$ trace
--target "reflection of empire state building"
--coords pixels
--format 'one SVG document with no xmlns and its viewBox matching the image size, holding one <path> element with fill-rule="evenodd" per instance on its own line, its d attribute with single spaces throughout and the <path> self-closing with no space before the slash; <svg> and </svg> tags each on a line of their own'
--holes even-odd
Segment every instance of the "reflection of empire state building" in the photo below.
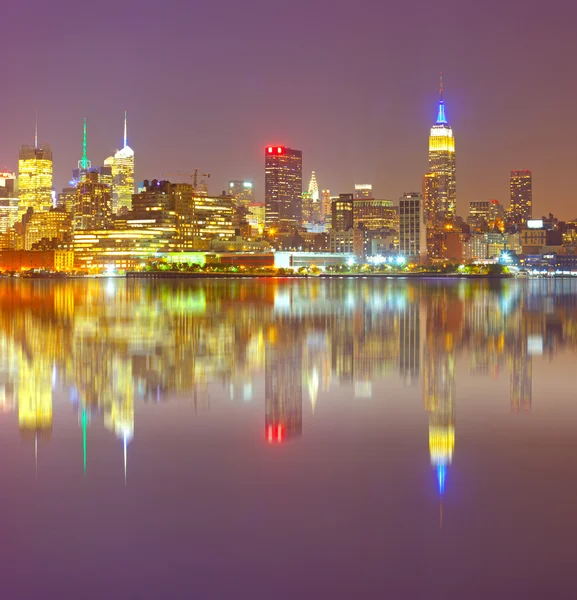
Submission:
<svg viewBox="0 0 577 600">
<path fill-rule="evenodd" d="M 280 324 L 271 328 L 267 333 L 265 368 L 265 432 L 266 440 L 270 443 L 279 443 L 292 438 L 300 437 L 302 433 L 302 396 L 303 392 L 302 381 L 302 342 L 297 324 Z"/>
<path fill-rule="evenodd" d="M 450 312 L 454 316 L 459 314 L 458 310 L 441 303 L 437 315 L 435 310 L 431 311 L 427 336 L 427 344 L 424 363 L 424 387 L 423 391 L 425 407 L 429 413 L 429 444 L 431 464 L 436 470 L 438 482 L 439 494 L 443 497 L 447 470 L 452 461 L 455 441 L 455 421 L 454 414 L 456 394 L 456 369 L 455 360 L 454 337 L 451 332 L 453 323 L 448 323 L 446 317 Z"/>
</svg>

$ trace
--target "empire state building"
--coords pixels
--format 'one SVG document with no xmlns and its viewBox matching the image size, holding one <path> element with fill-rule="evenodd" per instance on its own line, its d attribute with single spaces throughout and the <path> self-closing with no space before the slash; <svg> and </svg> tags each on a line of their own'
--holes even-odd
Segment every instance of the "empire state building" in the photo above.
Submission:
<svg viewBox="0 0 577 600">
<path fill-rule="evenodd" d="M 452 221 L 455 216 L 456 206 L 456 165 L 455 142 L 452 129 L 446 118 L 443 94 L 443 83 L 441 75 L 440 92 L 436 123 L 430 128 L 428 162 L 429 172 L 424 176 L 423 193 L 428 224 Z"/>
</svg>

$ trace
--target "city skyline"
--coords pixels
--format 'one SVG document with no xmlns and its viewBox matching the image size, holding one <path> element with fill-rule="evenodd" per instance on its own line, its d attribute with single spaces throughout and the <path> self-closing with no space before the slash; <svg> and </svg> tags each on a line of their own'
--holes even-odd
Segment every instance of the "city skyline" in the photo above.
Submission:
<svg viewBox="0 0 577 600">
<path fill-rule="evenodd" d="M 128 151 L 132 164 L 131 168 L 135 174 L 129 185 L 130 189 L 136 190 L 137 183 L 146 179 L 152 179 L 149 175 L 141 178 L 134 166 L 134 152 L 131 147 L 127 145 L 127 127 L 126 123 L 127 115 L 127 111 L 124 111 L 124 129 L 123 146 L 102 161 L 106 167 L 107 164 L 111 165 L 113 160 L 118 157 L 125 158 L 123 152 Z M 86 140 L 87 117 L 83 116 L 83 121 L 82 154 L 81 159 L 77 162 L 78 168 L 73 171 L 73 177 L 91 169 L 97 171 L 104 167 L 91 167 L 91 161 L 87 159 Z M 435 127 L 447 127 L 450 132 L 451 128 L 447 123 L 442 76 L 441 72 L 440 92 L 438 91 L 437 105 L 436 111 L 437 115 L 433 127 L 430 132 L 431 136 Z M 262 180 L 262 193 L 259 193 L 258 184 L 254 185 L 257 189 L 255 193 L 253 188 L 254 203 L 265 204 L 265 183 L 262 177 L 262 167 L 260 172 L 256 169 L 254 174 L 237 178 L 237 180 L 244 178 L 252 182 Z M 452 191 L 453 196 L 452 205 L 457 207 L 452 214 L 465 218 L 469 212 L 468 210 L 469 202 L 484 202 L 496 199 L 494 197 L 479 199 L 463 202 L 460 193 L 458 205 L 455 201 L 457 195 Z M 221 187 L 223 191 L 228 189 L 233 178 L 221 173 L 219 179 L 226 179 L 226 183 L 221 186 L 214 182 L 211 193 L 216 193 L 216 189 Z M 38 123 L 36 120 L 35 131 L 35 137 L 34 144 L 41 148 L 43 145 L 53 152 L 52 142 L 48 141 L 40 142 L 38 135 Z M 66 181 L 60 188 L 57 180 L 57 176 L 53 174 L 53 190 L 57 196 L 63 190 L 72 182 Z M 378 190 L 373 192 L 373 197 L 378 198 L 398 198 L 400 194 L 380 193 Z M 534 217 L 547 214 L 555 211 L 548 205 L 543 207 L 543 211 L 539 213 L 539 208 L 534 209 Z M 508 187 L 507 195 L 500 200 L 502 204 L 507 205 L 510 194 L 510 179 L 507 179 Z M 577 217 L 577 208 L 574 216 L 569 216 L 565 214 L 554 213 L 563 220 L 572 220 Z M 344 193 L 348 193 L 359 185 L 356 179 L 354 182 L 350 182 Z M 184 170 L 181 176 L 176 176 L 172 181 L 188 180 L 188 173 Z M 431 185 L 424 182 L 427 178 L 434 174 L 427 170 L 421 182 L 421 187 Z M 0 170 L 7 172 L 17 172 L 19 168 L 12 169 L 12 167 L 4 164 Z M 431 151 L 430 146 L 432 138 L 429 136 L 429 148 L 428 155 L 429 169 L 431 164 Z M 511 169 L 510 173 L 523 171 L 532 172 L 532 169 Z M 306 165 L 306 152 L 302 150 L 303 158 L 303 165 Z M 329 186 L 334 196 L 341 192 Z M 55 174 L 60 172 L 61 168 L 55 167 L 52 172 Z M 315 169 L 313 168 L 312 173 L 316 183 Z M 373 188 L 375 187 L 372 183 L 367 185 Z M 81 167 L 81 163 L 87 165 L 87 167 Z M 532 204 L 538 207 L 539 202 Z M 54 164 L 57 165 L 57 161 L 53 160 Z M 268 148 L 269 142 L 264 147 Z M 161 174 L 156 178 L 161 179 Z M 276 140 L 273 145 L 277 145 Z M 38 119 L 37 113 L 35 118 Z"/>
<path fill-rule="evenodd" d="M 27 47 L 13 56 L 12 69 L 28 73 L 16 97 L 2 99 L 3 139 L 0 149 L 0 166 L 16 170 L 17 148 L 31 137 L 36 106 L 39 111 L 40 138 L 54 145 L 56 190 L 61 190 L 78 158 L 78 125 L 86 115 L 91 133 L 90 157 L 95 163 L 118 150 L 118 117 L 126 107 L 131 115 L 132 146 L 138 154 L 136 180 L 163 176 L 162 172 L 199 168 L 212 173 L 212 184 L 218 194 L 229 179 L 254 178 L 256 190 L 264 190 L 260 148 L 272 140 L 304 150 L 304 172 L 316 171 L 320 188 L 344 194 L 358 181 L 371 182 L 378 197 L 398 198 L 405 189 L 420 189 L 420 178 L 427 168 L 426 143 L 436 100 L 438 73 L 443 70 L 451 123 L 459 138 L 459 201 L 464 208 L 469 202 L 497 198 L 502 204 L 508 199 L 509 171 L 529 168 L 534 174 L 535 215 L 550 211 L 572 220 L 576 198 L 571 177 L 577 158 L 572 142 L 577 130 L 571 117 L 577 96 L 576 84 L 554 78 L 548 65 L 559 64 L 559 72 L 568 72 L 576 43 L 568 30 L 575 8 L 556 2 L 546 10 L 514 0 L 496 17 L 494 1 L 466 9 L 453 0 L 443 0 L 433 11 L 397 6 L 390 12 L 365 1 L 352 6 L 338 1 L 332 8 L 331 28 L 326 28 L 326 11 L 297 1 L 288 13 L 286 8 L 256 10 L 256 19 L 232 4 L 224 3 L 227 21 L 215 7 L 205 7 L 194 17 L 217 23 L 226 42 L 187 78 L 182 76 L 193 56 L 205 57 L 212 25 L 190 40 L 184 26 L 193 9 L 170 1 L 173 10 L 153 11 L 151 5 L 115 7 L 115 20 L 110 20 L 105 1 L 100 15 L 64 0 L 64 10 L 54 16 L 38 2 L 7 7 L 7 47 L 19 47 L 19 36 L 24 33 L 18 23 L 26 22 Z M 92 80 L 71 94 L 68 65 L 70 44 L 64 41 L 81 35 L 75 28 L 77 19 L 82 25 L 83 54 L 88 62 L 109 64 Z M 291 40 L 291 30 L 310 40 L 295 50 L 293 71 L 279 49 Z M 52 41 L 46 70 L 33 57 L 45 49 L 40 36 L 29 36 L 30 31 L 50 32 Z M 103 48 L 101 33 L 103 26 L 120 43 L 131 46 L 131 52 L 120 59 L 115 44 Z M 346 32 L 352 38 L 348 48 L 334 48 L 330 42 Z M 153 52 L 146 45 L 147 31 L 155 35 L 162 52 Z M 280 14 L 292 24 L 280 33 L 272 26 Z M 170 83 L 171 93 L 149 83 L 155 75 Z M 427 32 L 438 28 L 452 32 L 430 43 Z M 472 24 L 466 33 L 454 25 L 462 17 Z M 235 97 L 217 91 L 226 82 L 228 89 L 241 90 Z M 294 104 L 294 89 L 312 89 Z M 34 92 L 40 84 L 51 92 L 39 98 Z M 407 29 L 414 33 L 410 46 L 402 42 Z M 386 37 L 378 33 L 382 22 L 389 22 Z M 540 39 L 543 43 L 528 45 L 527 39 Z M 274 71 L 275 60 L 282 68 Z"/>
</svg>

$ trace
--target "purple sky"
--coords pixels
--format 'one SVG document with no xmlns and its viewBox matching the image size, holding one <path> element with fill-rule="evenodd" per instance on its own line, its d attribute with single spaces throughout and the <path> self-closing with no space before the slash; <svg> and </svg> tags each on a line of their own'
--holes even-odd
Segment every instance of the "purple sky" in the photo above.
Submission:
<svg viewBox="0 0 577 600">
<path fill-rule="evenodd" d="M 427 169 L 427 134 L 435 115 L 439 71 L 444 71 L 447 115 L 456 135 L 458 214 L 466 215 L 469 201 L 495 198 L 508 203 L 508 178 L 510 169 L 533 169 L 535 210 L 538 215 L 550 210 L 567 219 L 577 217 L 575 178 L 577 163 L 577 80 L 575 74 L 577 5 L 571 0 L 487 0 L 478 3 L 459 0 L 400 0 L 396 2 L 325 0 L 262 1 L 215 0 L 199 3 L 182 0 L 102 0 L 96 3 L 11 0 L 3 9 L 3 90 L 0 99 L 2 122 L 0 165 L 16 169 L 19 144 L 33 142 L 34 112 L 38 106 L 41 141 L 51 142 L 55 152 L 55 186 L 60 190 L 81 155 L 82 116 L 88 116 L 90 160 L 98 165 L 121 144 L 123 110 L 129 114 L 129 143 L 136 152 L 136 179 L 162 177 L 164 173 L 193 170 L 212 173 L 211 192 L 220 192 L 229 178 L 253 178 L 258 182 L 257 198 L 263 198 L 263 145 L 280 142 L 303 151 L 306 182 L 314 168 L 320 185 L 337 193 L 351 191 L 354 183 L 372 182 L 377 196 L 396 200 L 403 191 L 420 190 L 422 175 Z"/>
</svg>

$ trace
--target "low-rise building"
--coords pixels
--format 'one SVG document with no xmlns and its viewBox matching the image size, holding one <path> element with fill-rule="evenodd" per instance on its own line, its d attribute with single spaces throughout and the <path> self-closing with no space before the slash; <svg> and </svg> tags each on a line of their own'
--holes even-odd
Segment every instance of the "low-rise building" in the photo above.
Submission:
<svg viewBox="0 0 577 600">
<path fill-rule="evenodd" d="M 355 256 L 357 260 L 362 261 L 364 258 L 364 232 L 358 229 L 338 230 L 331 229 L 329 233 L 329 248 L 331 253 L 340 254 L 351 254 Z"/>
<path fill-rule="evenodd" d="M 470 235 L 468 240 L 464 244 L 464 258 L 469 261 L 494 259 L 499 257 L 503 251 L 509 251 L 521 254 L 521 243 L 520 234 L 492 232 L 490 233 L 475 233 Z"/>
<path fill-rule="evenodd" d="M 33 270 L 39 270 L 55 272 L 65 272 L 73 270 L 74 266 L 74 252 L 70 250 L 0 250 L 0 270 L 7 272 Z"/>
</svg>

